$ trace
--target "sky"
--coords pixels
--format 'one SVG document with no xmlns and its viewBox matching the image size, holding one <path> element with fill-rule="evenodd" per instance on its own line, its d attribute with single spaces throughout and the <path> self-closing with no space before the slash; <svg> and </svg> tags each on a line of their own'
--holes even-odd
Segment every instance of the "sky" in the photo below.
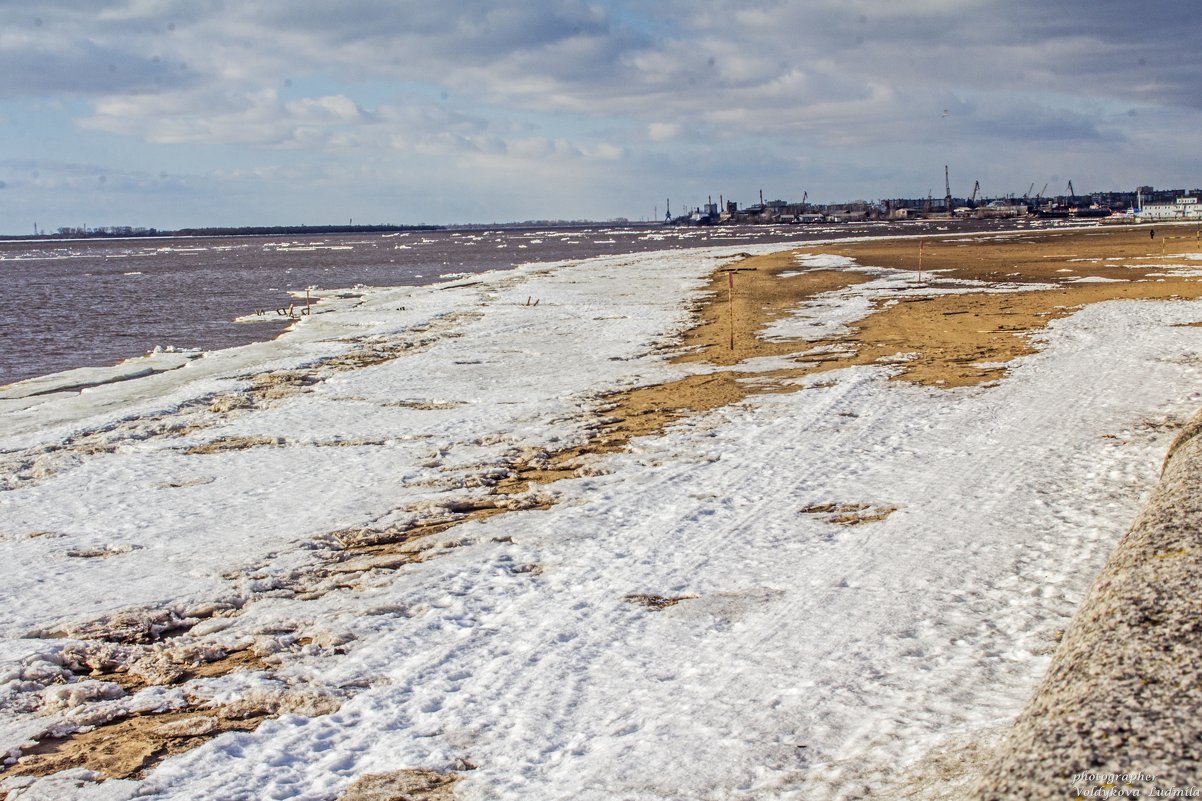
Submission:
<svg viewBox="0 0 1202 801">
<path fill-rule="evenodd" d="M 748 205 L 764 198 L 826 202 L 943 195 L 946 164 L 953 195 L 1001 196 L 1040 192 L 1130 190 L 1139 185 L 1186 189 L 1202 184 L 1202 47 L 1202 6 L 1189 2 L 1094 0 L 758 0 L 754 3 L 702 0 L 524 0 L 520 3 L 392 0 L 0 0 L 0 234 L 26 234 L 60 227 L 477 223 L 551 219 L 655 219 L 722 198 Z"/>
</svg>

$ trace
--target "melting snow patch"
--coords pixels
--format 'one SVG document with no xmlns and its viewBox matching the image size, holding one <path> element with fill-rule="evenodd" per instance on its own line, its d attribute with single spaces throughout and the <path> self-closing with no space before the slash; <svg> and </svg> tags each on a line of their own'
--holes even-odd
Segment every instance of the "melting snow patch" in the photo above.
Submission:
<svg viewBox="0 0 1202 801">
<path fill-rule="evenodd" d="M 813 269 L 844 269 L 857 266 L 857 262 L 849 257 L 832 254 L 798 254 L 796 261 L 803 266 Z"/>
</svg>

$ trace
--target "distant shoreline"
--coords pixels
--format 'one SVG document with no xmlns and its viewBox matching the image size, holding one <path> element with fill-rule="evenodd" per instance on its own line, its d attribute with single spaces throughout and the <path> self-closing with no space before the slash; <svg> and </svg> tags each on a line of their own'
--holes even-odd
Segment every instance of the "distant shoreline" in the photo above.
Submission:
<svg viewBox="0 0 1202 801">
<path fill-rule="evenodd" d="M 14 235 L 0 235 L 0 244 L 15 243 L 106 240 L 111 241 L 175 238 L 198 238 L 362 234 L 458 231 L 582 230 L 595 228 L 666 229 L 758 229 L 777 227 L 804 229 L 830 226 L 869 226 L 894 233 L 901 233 L 917 225 L 949 226 L 955 230 L 1013 229 L 1031 225 L 1041 227 L 1069 224 L 1080 225 L 1081 221 L 1068 221 L 1027 218 L 1001 218 L 987 219 L 965 218 L 916 218 L 909 220 L 869 220 L 832 223 L 779 222 L 773 223 L 722 223 L 713 225 L 667 224 L 661 221 L 610 220 L 605 221 L 547 220 L 481 223 L 392 225 L 318 225 L 189 227 L 171 230 L 150 228 L 135 229 L 124 226 L 93 230 L 67 229 L 66 233 Z"/>
<path fill-rule="evenodd" d="M 136 228 L 128 226 L 116 226 L 93 230 L 77 229 L 66 229 L 62 232 L 19 235 L 0 235 L 0 242 L 61 241 L 102 239 L 107 240 L 166 238 L 326 235 L 451 231 L 511 230 L 537 230 L 541 229 L 574 230 L 602 227 L 659 228 L 665 225 L 660 221 L 609 220 L 605 221 L 532 220 L 517 222 L 506 222 L 446 224 L 431 224 L 313 225 L 249 226 L 209 226 L 174 229 Z"/>
<path fill-rule="evenodd" d="M 255 236 L 322 234 L 378 233 L 446 230 L 446 225 L 326 225 L 215 227 L 184 228 L 174 230 L 119 228 L 115 233 L 113 229 L 103 230 L 72 230 L 64 233 L 0 236 L 0 242 L 59 241 L 102 239 L 133 239 L 189 237 Z"/>
</svg>

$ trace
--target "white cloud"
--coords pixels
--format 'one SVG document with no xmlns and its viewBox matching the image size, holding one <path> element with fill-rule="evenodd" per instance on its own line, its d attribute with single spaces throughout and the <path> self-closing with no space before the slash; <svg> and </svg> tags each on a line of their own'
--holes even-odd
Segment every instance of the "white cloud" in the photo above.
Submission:
<svg viewBox="0 0 1202 801">
<path fill-rule="evenodd" d="M 648 127 L 648 135 L 650 139 L 657 142 L 668 141 L 679 137 L 683 129 L 682 125 L 678 123 L 653 122 Z"/>
</svg>

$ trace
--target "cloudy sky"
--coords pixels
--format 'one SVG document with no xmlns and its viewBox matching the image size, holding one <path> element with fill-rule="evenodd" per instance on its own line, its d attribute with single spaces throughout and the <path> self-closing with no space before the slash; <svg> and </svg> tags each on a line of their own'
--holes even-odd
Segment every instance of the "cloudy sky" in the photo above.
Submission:
<svg viewBox="0 0 1202 801">
<path fill-rule="evenodd" d="M 516 2 L 397 0 L 0 0 L 0 233 L 33 233 L 33 227 L 129 225 L 168 228 L 197 225 L 462 222 L 663 216 L 667 197 L 675 213 L 720 196 L 750 205 L 759 197 L 829 201 L 943 194 L 943 166 L 950 165 L 953 193 L 965 197 L 976 180 L 987 195 L 1063 190 L 1070 179 L 1078 191 L 1202 185 L 1202 6 L 1188 0 L 755 0 L 523 0 Z"/>
</svg>

